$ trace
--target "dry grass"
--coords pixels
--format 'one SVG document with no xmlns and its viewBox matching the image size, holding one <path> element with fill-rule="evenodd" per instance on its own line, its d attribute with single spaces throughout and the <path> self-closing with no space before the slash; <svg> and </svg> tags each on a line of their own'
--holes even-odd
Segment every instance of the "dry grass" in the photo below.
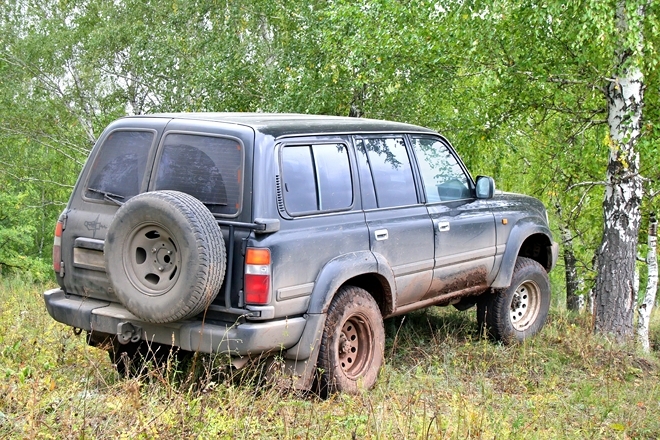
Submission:
<svg viewBox="0 0 660 440">
<path fill-rule="evenodd" d="M 4 279 L 0 291 L 0 438 L 329 438 L 581 438 L 658 438 L 660 434 L 660 364 L 657 353 L 644 357 L 632 347 L 619 347 L 591 334 L 587 319 L 554 310 L 543 334 L 526 344 L 507 347 L 483 341 L 476 336 L 474 312 L 458 312 L 451 309 L 432 309 L 387 322 L 386 363 L 375 389 L 356 396 L 337 395 L 325 400 L 264 385 L 255 366 L 240 377 L 228 371 L 223 359 L 198 358 L 194 367 L 171 364 L 167 370 L 144 370 L 138 379 L 119 379 L 105 352 L 85 345 L 83 336 L 76 336 L 47 315 L 40 294 L 43 288 Z M 654 315 L 652 334 L 656 350 L 660 342 L 660 315 Z"/>
</svg>

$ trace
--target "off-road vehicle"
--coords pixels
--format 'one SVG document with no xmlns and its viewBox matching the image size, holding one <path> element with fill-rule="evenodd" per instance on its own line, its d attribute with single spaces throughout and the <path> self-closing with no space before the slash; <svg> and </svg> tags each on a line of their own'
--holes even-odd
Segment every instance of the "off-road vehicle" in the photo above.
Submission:
<svg viewBox="0 0 660 440">
<path fill-rule="evenodd" d="M 432 130 L 408 124 L 355 118 L 285 114 L 186 113 L 127 117 L 111 123 L 97 141 L 79 177 L 69 201 L 56 226 L 53 262 L 60 288 L 43 293 L 51 317 L 86 333 L 90 344 L 109 347 L 115 361 L 119 352 L 137 357 L 146 342 L 191 352 L 228 353 L 238 364 L 252 356 L 276 356 L 299 388 L 309 388 L 314 378 L 329 391 L 354 391 L 374 385 L 383 360 L 384 332 L 383 319 L 424 307 L 453 305 L 462 310 L 477 305 L 478 322 L 491 337 L 506 342 L 522 340 L 538 332 L 545 322 L 551 297 L 548 275 L 558 257 L 543 204 L 531 197 L 496 192 L 493 179 L 482 175 L 473 180 L 447 139 Z"/>
</svg>

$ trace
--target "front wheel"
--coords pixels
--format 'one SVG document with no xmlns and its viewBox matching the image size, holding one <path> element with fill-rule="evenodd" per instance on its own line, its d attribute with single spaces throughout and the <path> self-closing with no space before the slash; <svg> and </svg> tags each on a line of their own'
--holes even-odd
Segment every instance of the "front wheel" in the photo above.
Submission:
<svg viewBox="0 0 660 440">
<path fill-rule="evenodd" d="M 320 347 L 318 366 L 321 372 L 320 383 L 323 395 L 338 392 L 356 393 L 361 389 L 369 389 L 374 385 L 383 362 L 383 355 L 385 336 L 382 316 L 377 304 L 371 295 L 363 289 L 352 286 L 346 286 L 340 289 L 330 304 Z"/>
<path fill-rule="evenodd" d="M 529 258 L 519 257 L 516 262 L 510 287 L 499 291 L 495 294 L 487 294 L 478 302 L 477 315 L 480 330 L 484 331 L 494 339 L 507 343 L 524 340 L 537 334 L 545 323 L 548 314 L 550 303 L 550 286 L 547 273 L 539 263 Z"/>
</svg>

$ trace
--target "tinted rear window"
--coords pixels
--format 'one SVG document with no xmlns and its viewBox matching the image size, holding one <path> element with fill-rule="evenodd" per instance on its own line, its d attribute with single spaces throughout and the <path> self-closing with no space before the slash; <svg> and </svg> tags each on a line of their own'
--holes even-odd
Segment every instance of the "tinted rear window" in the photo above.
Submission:
<svg viewBox="0 0 660 440">
<path fill-rule="evenodd" d="M 242 180 L 243 152 L 242 145 L 233 139 L 201 135 L 181 134 L 167 134 L 158 161 L 154 190 L 175 190 L 184 192 L 194 196 L 204 203 L 213 213 L 231 216 L 237 215 L 240 211 Z"/>
<path fill-rule="evenodd" d="M 154 133 L 150 131 L 115 131 L 105 139 L 93 163 L 85 193 L 86 197 L 100 200 L 104 200 L 104 193 L 111 197 L 120 201 L 125 201 L 138 194 L 144 177 L 149 151 L 154 139 Z"/>
</svg>

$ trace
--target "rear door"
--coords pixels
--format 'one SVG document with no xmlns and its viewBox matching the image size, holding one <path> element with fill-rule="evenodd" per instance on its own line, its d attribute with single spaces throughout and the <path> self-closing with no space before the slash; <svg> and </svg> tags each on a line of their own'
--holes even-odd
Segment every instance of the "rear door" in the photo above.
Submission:
<svg viewBox="0 0 660 440">
<path fill-rule="evenodd" d="M 433 225 L 426 208 L 421 202 L 416 186 L 412 167 L 411 152 L 407 146 L 403 135 L 379 136 L 363 136 L 355 140 L 362 190 L 362 201 L 369 233 L 371 252 L 382 255 L 388 262 L 394 274 L 396 285 L 396 307 L 412 303 L 424 296 L 428 290 L 431 282 L 434 260 Z"/>
<path fill-rule="evenodd" d="M 105 237 L 119 204 L 123 203 L 139 193 L 146 191 L 158 140 L 170 119 L 163 118 L 126 118 L 111 124 L 102 134 L 90 155 L 71 198 L 66 224 L 62 238 L 62 259 L 64 263 L 64 287 L 67 292 L 99 299 L 113 299 L 112 288 L 106 275 L 103 250 Z"/>
<path fill-rule="evenodd" d="M 428 212 L 433 223 L 434 247 L 434 263 L 433 278 L 428 297 L 440 296 L 467 289 L 478 291 L 486 288 L 492 280 L 492 270 L 494 265 L 496 241 L 495 221 L 488 200 L 476 199 L 473 181 L 447 142 L 437 137 L 414 136 L 410 139 L 415 154 L 425 191 Z"/>
</svg>

